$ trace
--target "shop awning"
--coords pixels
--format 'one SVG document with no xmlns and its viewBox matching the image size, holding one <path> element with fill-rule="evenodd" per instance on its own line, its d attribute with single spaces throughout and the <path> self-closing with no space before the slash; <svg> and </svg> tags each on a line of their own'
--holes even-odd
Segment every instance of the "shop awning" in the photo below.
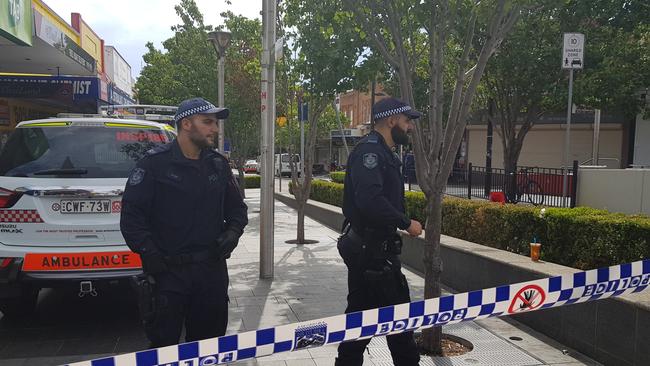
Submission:
<svg viewBox="0 0 650 366">
<path fill-rule="evenodd" d="M 11 73 L 23 73 L 65 75 L 96 76 L 96 61 L 73 40 L 38 12 L 34 12 L 34 25 L 35 33 L 31 46 L 20 46 L 6 42 L 0 43 L 0 72 Z"/>
</svg>

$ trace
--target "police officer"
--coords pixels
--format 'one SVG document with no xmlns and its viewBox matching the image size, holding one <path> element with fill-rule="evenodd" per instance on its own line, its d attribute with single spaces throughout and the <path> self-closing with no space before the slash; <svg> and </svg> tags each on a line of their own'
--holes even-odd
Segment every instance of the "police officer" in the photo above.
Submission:
<svg viewBox="0 0 650 366">
<path fill-rule="evenodd" d="M 153 295 L 154 311 L 144 319 L 145 330 L 153 348 L 179 343 L 183 325 L 186 330 L 186 342 L 225 335 L 228 318 L 228 278 L 226 260 L 234 249 L 248 222 L 247 209 L 226 159 L 212 148 L 219 132 L 218 119 L 226 119 L 230 110 L 216 107 L 202 98 L 184 100 L 179 106 L 174 119 L 179 136 L 173 142 L 151 150 L 139 161 L 128 179 L 123 196 L 120 227 L 128 247 L 140 255 L 144 272 L 155 281 Z"/>
<path fill-rule="evenodd" d="M 405 215 L 404 198 L 404 183 L 400 168 L 401 162 L 392 149 L 398 144 L 409 144 L 408 134 L 413 128 L 412 120 L 420 117 L 420 113 L 414 110 L 407 104 L 395 98 L 386 98 L 376 103 L 372 108 L 375 129 L 362 139 L 349 156 L 345 178 L 343 212 L 346 219 L 346 225 L 338 244 L 338 249 L 348 268 L 348 299 L 347 313 L 401 303 L 410 302 L 408 285 L 403 274 L 398 256 L 401 251 L 401 237 L 396 233 L 396 229 L 406 230 L 411 236 L 419 236 L 422 231 L 421 224 Z M 386 337 L 395 366 L 418 366 L 419 354 L 411 331 Z M 371 339 L 341 343 L 338 349 L 337 366 L 361 366 L 363 362 L 363 352 Z"/>
</svg>

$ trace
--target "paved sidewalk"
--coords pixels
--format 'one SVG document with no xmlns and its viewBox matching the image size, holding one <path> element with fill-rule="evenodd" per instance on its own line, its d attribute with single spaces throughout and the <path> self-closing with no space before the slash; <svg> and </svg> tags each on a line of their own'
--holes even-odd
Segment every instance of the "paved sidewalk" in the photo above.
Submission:
<svg viewBox="0 0 650 366">
<path fill-rule="evenodd" d="M 273 280 L 259 280 L 259 190 L 248 189 L 246 201 L 249 208 L 250 223 L 238 247 L 229 261 L 231 306 L 228 334 L 340 314 L 344 312 L 347 289 L 346 269 L 336 250 L 337 233 L 307 217 L 305 221 L 306 238 L 318 240 L 318 244 L 302 245 L 285 244 L 285 240 L 296 239 L 296 214 L 294 210 L 277 201 L 275 207 L 275 275 Z M 476 322 L 467 322 L 445 327 L 443 331 L 466 339 L 474 343 L 474 350 L 462 356 L 446 358 L 423 358 L 420 365 L 597 365 L 599 364 L 510 319 L 495 318 Z M 333 365 L 337 346 L 325 346 L 296 352 L 282 353 L 238 363 L 240 365 L 290 366 L 304 365 L 317 366 Z M 363 365 L 392 365 L 384 336 L 373 339 Z M 419 299 L 423 297 L 424 280 L 415 273 L 405 271 L 410 284 L 412 299 Z"/>
</svg>

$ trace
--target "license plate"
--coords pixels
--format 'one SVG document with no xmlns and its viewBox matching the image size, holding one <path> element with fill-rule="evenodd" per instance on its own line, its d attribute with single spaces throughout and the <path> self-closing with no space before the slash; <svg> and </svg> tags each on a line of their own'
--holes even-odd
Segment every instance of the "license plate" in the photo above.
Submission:
<svg viewBox="0 0 650 366">
<path fill-rule="evenodd" d="M 78 253 L 27 253 L 24 260 L 23 267 L 23 271 L 63 271 L 94 270 L 117 269 L 132 269 L 141 268 L 141 261 L 139 255 L 129 251 L 122 251 L 118 252 Z"/>
<path fill-rule="evenodd" d="M 111 213 L 111 201 L 107 199 L 105 200 L 60 200 L 60 213 L 65 214 L 90 213 Z"/>
</svg>

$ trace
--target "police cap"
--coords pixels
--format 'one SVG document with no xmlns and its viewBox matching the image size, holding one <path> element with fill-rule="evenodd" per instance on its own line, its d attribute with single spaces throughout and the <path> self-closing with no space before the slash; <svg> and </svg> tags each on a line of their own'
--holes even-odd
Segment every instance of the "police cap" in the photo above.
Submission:
<svg viewBox="0 0 650 366">
<path fill-rule="evenodd" d="M 396 98 L 388 97 L 377 102 L 373 105 L 372 110 L 373 120 L 377 120 L 401 113 L 405 115 L 410 119 L 415 119 L 421 117 L 421 113 L 415 110 L 410 106 L 406 103 Z"/>
<path fill-rule="evenodd" d="M 224 119 L 228 117 L 230 109 L 217 107 L 205 99 L 197 97 L 185 100 L 181 102 L 174 117 L 174 123 L 177 125 L 180 120 L 196 114 L 215 114 L 217 119 Z"/>
</svg>

